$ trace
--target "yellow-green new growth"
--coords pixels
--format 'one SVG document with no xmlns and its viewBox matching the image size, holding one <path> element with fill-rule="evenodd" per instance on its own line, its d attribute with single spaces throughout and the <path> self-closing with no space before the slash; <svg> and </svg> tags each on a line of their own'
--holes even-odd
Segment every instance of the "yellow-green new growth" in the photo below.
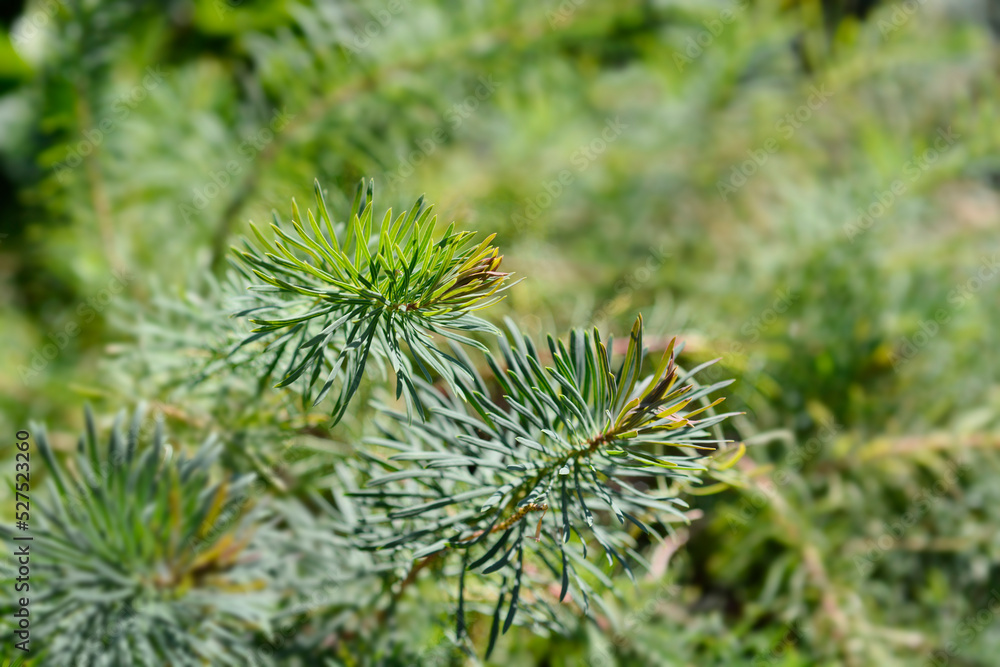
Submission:
<svg viewBox="0 0 1000 667">
<path fill-rule="evenodd" d="M 305 375 L 304 399 L 312 401 L 312 390 L 323 373 L 326 377 L 312 404 L 318 404 L 339 381 L 341 388 L 332 413 L 339 421 L 358 386 L 370 354 L 390 362 L 397 377 L 397 397 L 406 386 L 408 403 L 416 398 L 410 379 L 414 361 L 425 378 L 431 378 L 431 370 L 452 383 L 455 373 L 467 371 L 434 343 L 433 333 L 485 350 L 479 342 L 457 332 L 498 332 L 492 325 L 472 314 L 498 301 L 509 274 L 498 270 L 503 259 L 490 236 L 477 245 L 470 244 L 475 232 L 457 231 L 453 222 L 441 237 L 433 238 L 437 220 L 421 196 L 410 210 L 393 217 L 391 208 L 385 212 L 377 229 L 374 224 L 374 182 L 360 182 L 347 222 L 336 223 L 331 216 L 318 181 L 315 186 L 317 213 L 306 209 L 305 223 L 296 202 L 292 202 L 291 230 L 284 229 L 276 213 L 270 241 L 251 223 L 257 245 L 244 241 L 244 249 L 233 248 L 244 274 L 263 283 L 248 288 L 259 296 L 259 307 L 242 311 L 255 326 L 244 345 L 269 337 L 269 349 L 276 345 L 283 352 L 291 339 L 297 339 L 289 363 L 277 386 L 287 386 Z M 401 352 L 403 341 L 411 349 L 413 359 Z"/>
</svg>

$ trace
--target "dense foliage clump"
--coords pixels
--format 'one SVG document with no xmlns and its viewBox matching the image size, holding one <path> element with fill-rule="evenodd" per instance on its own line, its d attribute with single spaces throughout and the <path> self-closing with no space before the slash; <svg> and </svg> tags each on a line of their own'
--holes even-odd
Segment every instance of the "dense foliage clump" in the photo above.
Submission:
<svg viewBox="0 0 1000 667">
<path fill-rule="evenodd" d="M 0 379 L 0 429 L 32 432 L 32 527 L 54 557 L 38 569 L 38 664 L 132 660 L 294 664 L 886 665 L 993 663 L 1000 634 L 991 612 L 997 559 L 998 332 L 1000 313 L 993 233 L 999 220 L 995 9 L 985 3 L 525 3 L 212 1 L 96 0 L 89 2 L 15 2 L 0 13 L 0 294 L 0 345 L 7 355 Z M 0 484 L 5 529 L 12 525 L 13 491 Z M 1 595 L 0 634 L 10 636 L 9 596 Z M 14 562 L 0 558 L 0 586 L 8 592 Z"/>
</svg>

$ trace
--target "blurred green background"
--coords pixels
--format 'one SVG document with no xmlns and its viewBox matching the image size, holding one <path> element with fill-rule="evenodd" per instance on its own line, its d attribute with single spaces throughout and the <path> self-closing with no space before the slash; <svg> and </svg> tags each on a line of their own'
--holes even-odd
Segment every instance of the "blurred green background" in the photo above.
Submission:
<svg viewBox="0 0 1000 667">
<path fill-rule="evenodd" d="M 670 561 L 666 579 L 644 581 L 602 624 L 582 624 L 571 637 L 537 637 L 522 628 L 496 651 L 495 664 L 996 665 L 1000 649 L 1000 567 L 1000 367 L 1000 122 L 1000 3 L 973 0 L 692 2 L 612 0 L 472 1 L 45 0 L 4 3 L 0 23 L 0 348 L 3 352 L 1 433 L 13 433 L 30 419 L 42 421 L 70 447 L 86 400 L 108 413 L 135 397 L 166 401 L 162 387 L 139 376 L 123 388 L 104 370 L 107 357 L 134 335 L 121 322 L 145 310 L 158 294 L 198 288 L 200 275 L 219 270 L 234 236 L 311 196 L 313 177 L 329 189 L 339 211 L 359 177 L 373 176 L 381 205 L 405 206 L 426 192 L 443 219 L 497 236 L 507 267 L 524 280 L 488 318 L 508 314 L 533 335 L 594 323 L 622 335 L 640 310 L 651 334 L 684 337 L 686 365 L 722 356 L 719 377 L 733 376 L 739 430 L 748 445 L 740 487 L 692 500 L 703 514 L 660 559 Z M 412 617 L 415 652 L 430 656 L 437 630 Z"/>
</svg>

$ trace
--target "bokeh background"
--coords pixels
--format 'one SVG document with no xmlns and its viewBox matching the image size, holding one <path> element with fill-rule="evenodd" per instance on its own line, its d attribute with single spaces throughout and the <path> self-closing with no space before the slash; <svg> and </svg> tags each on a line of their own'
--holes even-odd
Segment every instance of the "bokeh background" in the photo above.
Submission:
<svg viewBox="0 0 1000 667">
<path fill-rule="evenodd" d="M 248 224 L 308 200 L 316 177 L 341 211 L 359 177 L 373 177 L 380 203 L 404 207 L 426 192 L 445 222 L 496 234 L 507 267 L 524 279 L 489 317 L 508 315 L 536 335 L 594 324 L 622 334 L 640 311 L 651 335 L 684 337 L 688 365 L 721 356 L 718 375 L 736 377 L 731 403 L 747 413 L 735 423 L 749 448 L 733 488 L 692 501 L 702 515 L 659 558 L 667 574 L 642 580 L 596 624 L 582 622 L 570 636 L 539 636 L 519 627 L 491 659 L 495 664 L 776 665 L 995 665 L 1000 654 L 1000 456 L 1000 254 L 1000 4 L 983 0 L 674 2 L 669 0 L 453 1 L 41 0 L 3 3 L 0 43 L 0 404 L 0 432 L 12 434 L 29 419 L 46 422 L 61 446 L 72 448 L 85 400 L 106 415 L 140 397 L 169 406 L 172 397 L 152 377 L 118 381 L 107 360 L 136 338 L 132 323 L 164 294 L 199 293 L 208 274 L 221 272 L 229 244 Z M 415 664 L 428 662 L 442 635 L 431 619 L 415 613 L 408 621 Z"/>
</svg>

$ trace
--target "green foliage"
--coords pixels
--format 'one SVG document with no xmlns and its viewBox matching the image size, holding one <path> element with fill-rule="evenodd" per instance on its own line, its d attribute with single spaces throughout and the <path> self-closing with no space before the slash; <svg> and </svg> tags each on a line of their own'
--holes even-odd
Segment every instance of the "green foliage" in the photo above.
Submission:
<svg viewBox="0 0 1000 667">
<path fill-rule="evenodd" d="M 520 608 L 541 606 L 550 621 L 556 617 L 543 601 L 532 595 L 535 605 L 520 598 L 527 545 L 560 584 L 559 603 L 571 592 L 586 613 L 593 595 L 592 580 L 613 588 L 612 580 L 587 560 L 587 542 L 593 539 L 603 548 L 609 567 L 618 562 L 634 581 L 629 559 L 643 561 L 630 534 L 620 530 L 628 521 L 649 538 L 664 539 L 657 527 L 688 519 L 678 508 L 687 506 L 665 482 L 697 483 L 707 466 L 694 450 L 718 451 L 727 442 L 711 433 L 728 414 L 693 419 L 722 400 L 687 409 L 731 381 L 700 387 L 689 381 L 698 369 L 681 376 L 675 363 L 675 341 L 671 341 L 652 375 L 643 375 L 644 348 L 641 316 L 634 324 L 620 368 L 613 373 L 609 351 L 614 341 L 601 342 L 599 332 L 572 331 L 566 343 L 548 338 L 549 359 L 541 358 L 532 341 L 510 323 L 513 346 L 501 340 L 502 358 L 486 357 L 502 396 L 492 399 L 490 385 L 478 375 L 460 385 L 461 398 L 444 394 L 422 381 L 418 388 L 431 416 L 417 423 L 383 405 L 382 411 L 400 423 L 400 437 L 369 439 L 368 443 L 400 452 L 376 463 L 390 472 L 372 477 L 366 486 L 375 488 L 350 494 L 385 512 L 356 536 L 368 549 L 411 549 L 413 559 L 429 558 L 448 550 L 461 551 L 464 570 L 502 578 L 487 653 L 494 645 L 499 627 L 506 633 Z M 459 637 L 463 631 L 464 586 L 459 587 Z"/>
<path fill-rule="evenodd" d="M 317 183 L 318 219 L 307 211 L 311 236 L 304 231 L 297 206 L 293 203 L 294 238 L 273 225 L 278 237 L 308 256 L 312 263 L 276 240 L 272 246 L 253 228 L 265 253 L 236 252 L 268 286 L 250 285 L 251 292 L 295 296 L 292 300 L 275 299 L 240 312 L 258 326 L 233 352 L 275 331 L 283 333 L 264 350 L 278 359 L 291 336 L 299 337 L 287 372 L 278 387 L 289 386 L 310 367 L 311 379 L 300 387 L 307 403 L 329 350 L 338 355 L 314 405 L 324 398 L 344 359 L 347 378 L 332 419 L 339 420 L 360 383 L 370 348 L 393 361 L 397 400 L 407 387 L 406 415 L 381 404 L 379 411 L 399 422 L 399 435 L 365 440 L 369 446 L 398 451 L 386 460 L 358 451 L 359 472 L 371 490 L 348 490 L 361 510 L 344 546 L 381 552 L 391 560 L 417 559 L 414 573 L 448 549 L 462 552 L 456 640 L 463 639 L 466 570 L 483 577 L 497 572 L 502 581 L 491 605 L 495 604 L 487 654 L 493 650 L 501 627 L 505 634 L 521 608 L 531 610 L 534 623 L 559 624 L 558 616 L 544 600 L 521 600 L 530 514 L 537 514 L 533 554 L 560 582 L 559 603 L 573 590 L 586 614 L 593 591 L 589 578 L 613 589 L 612 580 L 587 560 L 587 541 L 596 538 L 612 567 L 617 561 L 634 580 L 628 558 L 640 557 L 629 534 L 607 530 L 608 516 L 623 526 L 627 520 L 648 536 L 664 539 L 657 527 L 685 519 L 682 501 L 663 484 L 670 479 L 696 484 L 707 467 L 694 450 L 719 450 L 725 443 L 717 426 L 728 414 L 693 419 L 722 400 L 686 409 L 731 382 L 702 387 L 684 383 L 699 369 L 680 378 L 672 340 L 652 374 L 645 375 L 642 318 L 634 323 L 619 370 L 612 372 L 613 339 L 602 343 L 599 332 L 572 331 L 566 344 L 548 338 L 549 367 L 530 340 L 509 322 L 514 347 L 500 336 L 502 358 L 485 358 L 493 376 L 489 385 L 457 342 L 485 350 L 483 345 L 444 328 L 496 332 L 492 326 L 469 313 L 492 303 L 507 274 L 495 271 L 501 259 L 488 238 L 474 248 L 467 247 L 470 234 L 449 228 L 439 242 L 431 241 L 435 220 L 419 199 L 410 213 L 385 214 L 379 230 L 372 230 L 372 183 L 361 182 L 347 223 L 334 227 Z M 404 338 L 424 377 L 413 377 L 410 362 L 397 343 Z M 453 340 L 450 354 L 439 350 L 428 333 L 438 333 Z M 417 346 L 412 341 L 418 327 L 425 329 Z M 431 383 L 444 379 L 450 394 Z M 266 309 L 273 320 L 255 314 Z M 501 392 L 494 401 L 491 385 Z"/>
<path fill-rule="evenodd" d="M 486 351 L 486 346 L 453 331 L 500 332 L 471 312 L 494 303 L 506 277 L 490 237 L 475 247 L 453 224 L 437 242 L 432 237 L 436 220 L 419 200 L 413 210 L 372 229 L 371 182 L 357 194 L 348 224 L 333 224 L 317 184 L 319 217 L 308 211 L 310 237 L 293 202 L 294 238 L 275 225 L 280 241 L 269 242 L 254 230 L 263 250 L 236 251 L 249 268 L 209 282 L 208 296 L 157 297 L 157 317 L 132 322 L 141 344 L 119 358 L 127 374 L 144 373 L 192 409 L 207 398 L 230 431 L 226 445 L 211 437 L 188 459 L 168 445 L 160 422 L 149 447 L 140 448 L 141 410 L 136 412 L 126 437 L 120 413 L 102 450 L 91 411 L 72 469 L 59 462 L 43 430 L 38 443 L 53 483 L 53 503 L 37 534 L 37 545 L 58 555 L 56 568 L 38 585 L 55 587 L 40 612 L 39 633 L 59 632 L 44 654 L 55 664 L 152 664 L 159 660 L 179 664 L 244 664 L 280 636 L 279 619 L 292 619 L 292 636 L 263 657 L 307 660 L 322 652 L 315 629 L 341 634 L 371 607 L 387 619 L 423 568 L 458 586 L 450 617 L 458 617 L 454 645 L 474 652 L 466 626 L 467 613 L 492 613 L 487 656 L 515 622 L 565 633 L 565 614 L 557 607 L 571 599 L 587 615 L 598 588 L 618 594 L 611 574 L 587 559 L 592 541 L 601 546 L 610 568 L 620 567 L 635 581 L 630 561 L 647 564 L 638 549 L 642 540 L 662 539 L 673 523 L 688 521 L 680 494 L 715 466 L 710 455 L 726 449 L 719 425 L 729 414 L 715 414 L 707 396 L 731 382 L 700 387 L 692 377 L 709 363 L 684 374 L 675 361 L 683 346 L 672 340 L 649 371 L 641 316 L 635 322 L 615 371 L 614 338 L 574 329 L 565 342 L 549 337 L 547 357 L 509 320 L 510 338 L 499 335 L 500 356 L 486 355 L 487 380 L 462 345 Z M 278 386 L 298 389 L 310 429 L 309 409 L 321 400 L 343 364 L 348 378 L 330 423 L 338 422 L 361 383 L 369 351 L 393 362 L 397 401 L 407 387 L 406 413 L 383 401 L 375 407 L 384 420 L 380 433 L 336 456 L 330 501 L 315 492 L 309 472 L 286 482 L 272 455 L 241 452 L 246 445 L 297 427 L 286 400 L 275 404 L 264 389 L 279 363 L 288 368 Z M 233 464 L 254 473 L 221 479 L 216 474 L 224 449 Z M 279 572 L 286 550 L 307 545 L 310 556 Z M 235 305 L 258 328 L 246 333 L 223 313 Z M 314 385 L 329 351 L 327 387 L 313 400 Z M 93 632 L 127 613 L 122 631 Z M 289 494 L 283 502 L 266 502 L 267 487 Z M 552 599 L 530 589 L 559 586 Z M 457 570 L 444 568 L 453 552 L 462 561 Z M 449 351 L 440 350 L 431 333 L 450 341 Z M 311 363 L 311 381 L 294 384 Z M 260 534 L 284 544 L 264 546 Z M 383 649 L 401 656 L 398 644 Z"/>
<path fill-rule="evenodd" d="M 898 2 L 615 3 L 216 1 L 97 0 L 61 3 L 12 3 L 0 45 L 0 320 L 6 373 L 0 373 L 0 424 L 8 435 L 25 426 L 22 414 L 47 423 L 55 458 L 73 476 L 81 401 L 93 402 L 101 433 L 118 407 L 147 398 L 177 444 L 219 438 L 209 484 L 254 473 L 254 503 L 220 514 L 220 524 L 246 520 L 256 539 L 244 551 L 274 563 L 263 590 L 277 594 L 267 614 L 272 633 L 242 624 L 233 639 L 262 665 L 478 664 L 497 626 L 490 665 L 610 665 L 993 665 L 1000 643 L 1000 624 L 985 619 L 996 578 L 1000 428 L 1000 281 L 973 278 L 992 258 L 1000 209 L 996 6 L 984 2 L 918 3 L 902 14 Z M 527 511 L 493 559 L 470 571 L 502 532 L 471 545 L 457 539 L 518 514 L 513 493 L 482 514 L 489 493 L 409 517 L 384 516 L 475 489 L 463 483 L 414 477 L 369 487 L 369 481 L 395 472 L 461 476 L 491 487 L 533 479 L 527 472 L 471 466 L 437 469 L 391 456 L 443 446 L 428 424 L 494 444 L 493 430 L 532 465 L 549 461 L 479 414 L 473 388 L 555 454 L 560 446 L 507 403 L 513 387 L 502 347 L 487 330 L 467 334 L 493 351 L 489 358 L 430 331 L 435 346 L 470 370 L 428 353 L 455 377 L 443 376 L 396 338 L 423 411 L 399 382 L 377 336 L 356 393 L 334 427 L 327 408 L 351 385 L 343 371 L 318 409 L 311 406 L 347 340 L 334 335 L 314 385 L 310 368 L 280 392 L 271 390 L 311 352 L 281 328 L 247 344 L 251 318 L 283 319 L 315 310 L 308 294 L 247 291 L 265 282 L 246 266 L 226 267 L 229 245 L 319 178 L 339 242 L 349 233 L 352 186 L 364 174 L 375 179 L 382 208 L 372 213 L 371 253 L 384 209 L 409 210 L 416 193 L 434 193 L 440 217 L 496 234 L 508 270 L 525 280 L 482 316 L 497 325 L 507 316 L 537 345 L 538 363 L 560 373 L 544 335 L 580 327 L 625 335 L 642 310 L 646 343 L 657 360 L 674 334 L 678 369 L 722 357 L 695 377 L 707 386 L 731 376 L 726 409 L 741 412 L 712 428 L 713 438 L 743 441 L 747 456 L 690 451 L 701 486 L 675 475 L 631 477 L 617 458 L 595 453 L 594 466 L 681 511 L 631 512 L 644 531 L 591 495 L 592 529 L 570 492 L 571 538 L 563 548 L 588 557 L 561 603 L 561 483 L 555 476 L 538 543 L 533 538 L 542 511 Z M 254 236 L 249 253 L 282 269 L 261 272 L 294 285 L 337 291 L 312 272 L 272 261 Z M 51 472 L 32 468 L 32 500 L 54 507 Z M 305 250 L 262 228 L 301 261 L 335 275 Z M 932 160 L 922 158 L 944 130 L 958 140 Z M 598 534 L 634 569 L 635 586 L 618 559 L 609 567 Z M 500 457 L 463 441 L 449 456 Z M 524 549 L 484 575 L 522 531 Z M 415 530 L 425 531 L 398 548 L 370 546 Z M 108 291 L 113 270 L 134 275 L 124 290 Z M 439 531 L 429 519 L 467 513 L 469 517 Z M 617 374 L 627 335 L 608 348 Z M 412 556 L 442 540 L 456 543 L 424 559 Z M 675 456 L 671 449 L 639 445 L 637 455 Z M 5 521 L 9 524 L 12 494 L 1 484 Z M 440 406 L 468 418 L 460 423 L 432 412 Z M 516 612 L 501 638 L 518 576 Z M 12 617 L 3 612 L 0 633 L 9 638 Z M 455 632 L 460 589 L 465 627 Z M 304 209 L 301 227 L 320 247 Z M 306 244 L 286 219 L 282 232 Z M 571 443 L 568 424 L 551 430 Z"/>
<path fill-rule="evenodd" d="M 423 411 L 412 380 L 414 362 L 427 380 L 432 370 L 453 383 L 457 375 L 469 369 L 437 347 L 430 335 L 438 334 L 485 351 L 483 344 L 454 332 L 496 331 L 491 324 L 471 314 L 494 303 L 508 274 L 498 271 L 502 258 L 491 244 L 492 235 L 476 246 L 469 245 L 473 232 L 454 232 L 454 222 L 440 239 L 432 238 L 437 219 L 419 197 L 409 212 L 403 211 L 393 220 L 391 208 L 374 227 L 374 180 L 358 187 L 347 221 L 334 225 L 317 181 L 316 194 L 319 221 L 307 208 L 308 233 L 293 199 L 292 214 L 295 237 L 281 229 L 276 213 L 273 228 L 279 240 L 269 241 L 252 225 L 259 247 L 246 243 L 247 251 L 236 251 L 242 260 L 265 285 L 252 285 L 250 289 L 263 295 L 258 306 L 239 312 L 257 326 L 244 345 L 280 331 L 269 345 L 279 351 L 295 340 L 290 364 L 277 386 L 284 387 L 304 376 L 303 400 L 317 406 L 339 381 L 341 388 L 334 401 L 333 420 L 340 421 L 360 383 L 370 354 L 390 363 L 397 376 L 397 399 L 405 386 L 407 399 Z M 313 389 L 322 374 L 326 378 L 313 401 Z M 404 340 L 413 358 L 402 353 Z"/>
<path fill-rule="evenodd" d="M 252 654 L 243 636 L 249 627 L 267 631 L 274 591 L 269 590 L 268 556 L 254 540 L 254 524 L 261 517 L 246 511 L 231 525 L 220 526 L 217 519 L 246 489 L 250 476 L 213 480 L 220 444 L 208 439 L 190 459 L 167 442 L 160 423 L 149 443 L 139 442 L 143 413 L 137 410 L 126 434 L 123 429 L 124 413 L 120 413 L 105 445 L 99 444 L 96 425 L 88 408 L 86 433 L 81 436 L 71 467 L 59 462 L 43 428 L 34 426 L 38 447 L 51 481 L 51 492 L 32 512 L 32 551 L 39 565 L 32 572 L 32 630 L 49 666 L 145 665 L 246 665 Z M 9 538 L 10 528 L 0 529 Z"/>
</svg>

